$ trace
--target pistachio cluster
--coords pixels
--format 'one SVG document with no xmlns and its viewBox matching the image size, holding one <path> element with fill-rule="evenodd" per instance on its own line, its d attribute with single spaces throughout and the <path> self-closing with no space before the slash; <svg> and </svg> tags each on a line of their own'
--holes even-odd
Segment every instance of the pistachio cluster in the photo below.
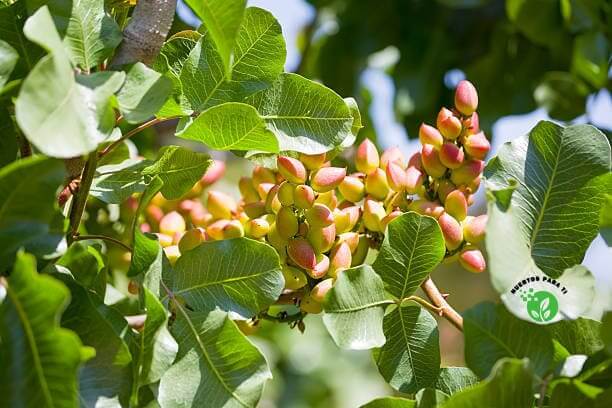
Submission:
<svg viewBox="0 0 612 408">
<path fill-rule="evenodd" d="M 356 173 L 347 174 L 346 168 L 332 166 L 327 154 L 287 156 L 278 156 L 275 170 L 257 165 L 249 177 L 241 178 L 238 185 L 242 197 L 239 201 L 220 191 L 208 191 L 205 207 L 199 199 L 189 198 L 175 202 L 167 202 L 158 195 L 148 208 L 146 229 L 157 228 L 159 239 L 172 263 L 183 253 L 208 240 L 221 240 L 245 236 L 266 242 L 276 249 L 280 257 L 287 291 L 303 290 L 299 307 L 306 313 L 320 313 L 323 299 L 341 270 L 364 263 L 370 249 L 380 245 L 389 222 L 405 212 L 412 211 L 436 217 L 443 233 L 449 259 L 458 258 L 462 266 L 473 273 L 485 270 L 485 259 L 476 245 L 483 239 L 486 216 L 470 217 L 467 210 L 479 185 L 489 144 L 478 125 L 476 90 L 471 83 L 462 80 L 456 91 L 454 111 L 442 108 L 438 116 L 436 127 L 423 124 L 419 132 L 422 149 L 407 160 L 398 148 L 392 147 L 380 155 L 373 143 L 366 139 L 358 146 L 355 156 Z M 223 175 L 223 163 L 215 162 L 201 181 L 199 187 L 211 185 Z"/>
</svg>

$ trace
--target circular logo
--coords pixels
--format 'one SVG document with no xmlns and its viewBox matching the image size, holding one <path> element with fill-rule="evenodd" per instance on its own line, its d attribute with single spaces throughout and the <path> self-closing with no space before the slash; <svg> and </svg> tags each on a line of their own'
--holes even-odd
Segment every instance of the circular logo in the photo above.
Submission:
<svg viewBox="0 0 612 408">
<path fill-rule="evenodd" d="M 535 292 L 533 288 L 530 288 L 527 292 L 523 292 L 520 294 L 521 298 L 526 304 L 528 314 L 535 322 L 547 322 L 555 318 L 559 309 L 558 301 L 555 295 L 550 292 L 543 290 Z"/>
</svg>

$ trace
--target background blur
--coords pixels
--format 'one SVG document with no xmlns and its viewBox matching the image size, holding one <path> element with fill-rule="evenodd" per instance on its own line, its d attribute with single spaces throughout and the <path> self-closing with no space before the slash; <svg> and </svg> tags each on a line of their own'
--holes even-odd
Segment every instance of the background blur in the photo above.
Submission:
<svg viewBox="0 0 612 408">
<path fill-rule="evenodd" d="M 286 69 L 323 82 L 344 97 L 352 96 L 357 99 L 366 124 L 359 137 L 368 137 L 384 148 L 396 145 L 408 156 L 418 149 L 417 130 L 422 121 L 433 123 L 440 106 L 451 106 L 454 86 L 463 78 L 471 80 L 479 91 L 481 125 L 492 140 L 492 155 L 505 142 L 526 133 L 539 121 L 545 119 L 566 123 L 592 123 L 610 136 L 612 128 L 610 49 L 612 30 L 612 2 L 604 0 L 250 0 L 248 4 L 270 10 L 282 25 L 288 52 Z M 356 407 L 370 400 L 393 392 L 380 377 L 369 352 L 344 352 L 335 346 L 316 315 L 306 318 L 306 334 L 266 322 L 254 340 L 263 350 L 274 369 L 274 379 L 267 387 L 260 407 L 304 408 L 309 407 Z M 461 312 L 484 299 L 495 299 L 486 274 L 474 275 L 459 268 L 442 266 L 433 274 L 439 287 L 450 294 L 449 301 Z M 599 236 L 589 250 L 585 263 L 598 278 L 599 308 L 612 308 L 612 251 Z M 462 335 L 445 321 L 440 321 L 442 365 L 463 365 Z M 225 179 L 217 188 L 237 195 L 236 180 L 248 171 L 249 163 L 233 156 L 212 154 L 229 162 Z M 175 31 L 200 24 L 186 6 L 180 3 Z M 161 140 L 153 133 L 138 142 L 153 147 L 157 144 L 177 143 L 177 139 Z M 485 212 L 482 190 L 478 202 L 471 208 L 474 214 Z"/>
</svg>

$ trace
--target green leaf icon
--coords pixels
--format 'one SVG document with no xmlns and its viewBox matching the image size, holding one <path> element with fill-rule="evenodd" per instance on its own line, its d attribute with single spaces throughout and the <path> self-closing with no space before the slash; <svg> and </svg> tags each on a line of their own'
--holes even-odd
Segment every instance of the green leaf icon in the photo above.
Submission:
<svg viewBox="0 0 612 408">
<path fill-rule="evenodd" d="M 552 320 L 558 312 L 558 302 L 556 297 L 552 293 L 545 291 L 539 291 L 534 294 L 532 300 L 527 302 L 527 309 L 530 316 L 534 321 L 541 322 L 547 322 Z"/>
</svg>

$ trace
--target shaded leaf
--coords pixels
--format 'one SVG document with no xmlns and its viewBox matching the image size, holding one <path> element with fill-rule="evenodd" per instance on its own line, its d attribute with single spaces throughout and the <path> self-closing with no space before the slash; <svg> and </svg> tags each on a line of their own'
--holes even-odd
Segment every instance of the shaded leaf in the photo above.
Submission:
<svg viewBox="0 0 612 408">
<path fill-rule="evenodd" d="M 395 309 L 385 315 L 383 329 L 387 341 L 381 348 L 374 351 L 374 357 L 380 373 L 387 382 L 395 389 L 403 393 L 414 393 L 423 388 L 432 387 L 437 381 L 440 370 L 440 359 L 439 338 L 436 320 L 429 313 L 418 306 L 403 306 Z"/>
<path fill-rule="evenodd" d="M 350 349 L 368 349 L 382 346 L 385 342 L 385 336 L 382 325 L 383 324 L 384 306 L 390 303 L 384 291 L 383 283 L 380 278 L 368 264 L 349 269 L 343 270 L 326 296 L 323 306 L 325 313 L 323 317 L 323 321 L 329 333 L 339 347 Z"/>
<path fill-rule="evenodd" d="M 556 408 L 591 408 L 595 407 L 595 403 L 598 395 L 602 393 L 603 389 L 576 380 L 568 379 L 558 379 L 552 385 L 552 393 L 550 399 L 550 406 Z"/>
<path fill-rule="evenodd" d="M 444 240 L 439 226 L 435 219 L 427 216 L 422 216 L 413 212 L 409 212 L 401 215 L 390 223 L 379 253 L 373 265 L 374 270 L 379 274 L 385 284 L 385 289 L 399 299 L 407 298 L 416 290 L 429 274 L 443 259 L 445 252 Z"/>
<path fill-rule="evenodd" d="M 121 163 L 101 166 L 97 168 L 90 192 L 91 195 L 109 204 L 119 204 L 135 193 L 143 192 L 146 186 L 142 173 L 142 171 L 152 163 L 146 160 L 134 159 L 128 159 Z"/>
<path fill-rule="evenodd" d="M 371 401 L 366 404 L 361 406 L 360 408 L 416 408 L 416 401 L 397 397 L 384 397 L 382 398 L 378 398 Z"/>
<path fill-rule="evenodd" d="M 417 408 L 435 408 L 439 406 L 446 401 L 450 397 L 442 391 L 432 388 L 425 388 L 417 392 L 415 396 Z"/>
<path fill-rule="evenodd" d="M 440 370 L 439 376 L 436 381 L 435 388 L 440 390 L 449 395 L 451 395 L 475 384 L 478 382 L 478 378 L 468 367 L 442 367 Z"/>
<path fill-rule="evenodd" d="M 15 50 L 11 45 L 4 41 L 0 39 L 0 89 L 2 89 L 7 82 L 19 58 L 19 56 Z"/>
<path fill-rule="evenodd" d="M 143 122 L 155 115 L 167 99 L 172 90 L 172 82 L 164 76 L 143 64 L 139 62 L 131 67 L 128 72 L 125 83 L 117 95 L 117 99 L 120 111 L 128 123 L 138 123 Z"/>
<path fill-rule="evenodd" d="M 40 407 L 73 407 L 77 405 L 77 371 L 81 362 L 92 356 L 93 350 L 83 348 L 81 342 L 75 333 L 59 327 L 59 318 L 69 301 L 69 292 L 64 285 L 49 276 L 38 275 L 34 257 L 20 252 L 6 289 L 6 298 L 0 305 L 0 336 L 2 340 L 0 347 L 0 391 L 3 403 L 9 406 Z"/>
<path fill-rule="evenodd" d="M 0 166 L 4 166 L 16 160 L 18 148 L 17 141 L 17 136 L 13 119 L 5 106 L 0 105 Z"/>
<path fill-rule="evenodd" d="M 591 355 L 603 348 L 603 344 L 600 335 L 601 323 L 594 320 L 582 318 L 572 321 L 562 321 L 546 327 L 554 339 L 567 349 L 570 354 L 580 354 Z"/>
<path fill-rule="evenodd" d="M 104 298 L 106 287 L 106 278 L 107 272 L 102 255 L 96 247 L 83 242 L 73 242 L 66 252 L 56 263 L 56 265 L 64 266 L 69 270 L 76 281 L 85 288 L 94 291 L 100 298 Z"/>
<path fill-rule="evenodd" d="M 5 7 L 0 7 L 0 35 L 4 41 L 10 45 L 19 55 L 15 69 L 15 74 L 20 78 L 24 77 L 34 66 L 43 54 L 41 49 L 33 44 L 28 42 L 23 33 L 23 27 L 28 16 L 24 0 L 18 0 Z"/>
</svg>

